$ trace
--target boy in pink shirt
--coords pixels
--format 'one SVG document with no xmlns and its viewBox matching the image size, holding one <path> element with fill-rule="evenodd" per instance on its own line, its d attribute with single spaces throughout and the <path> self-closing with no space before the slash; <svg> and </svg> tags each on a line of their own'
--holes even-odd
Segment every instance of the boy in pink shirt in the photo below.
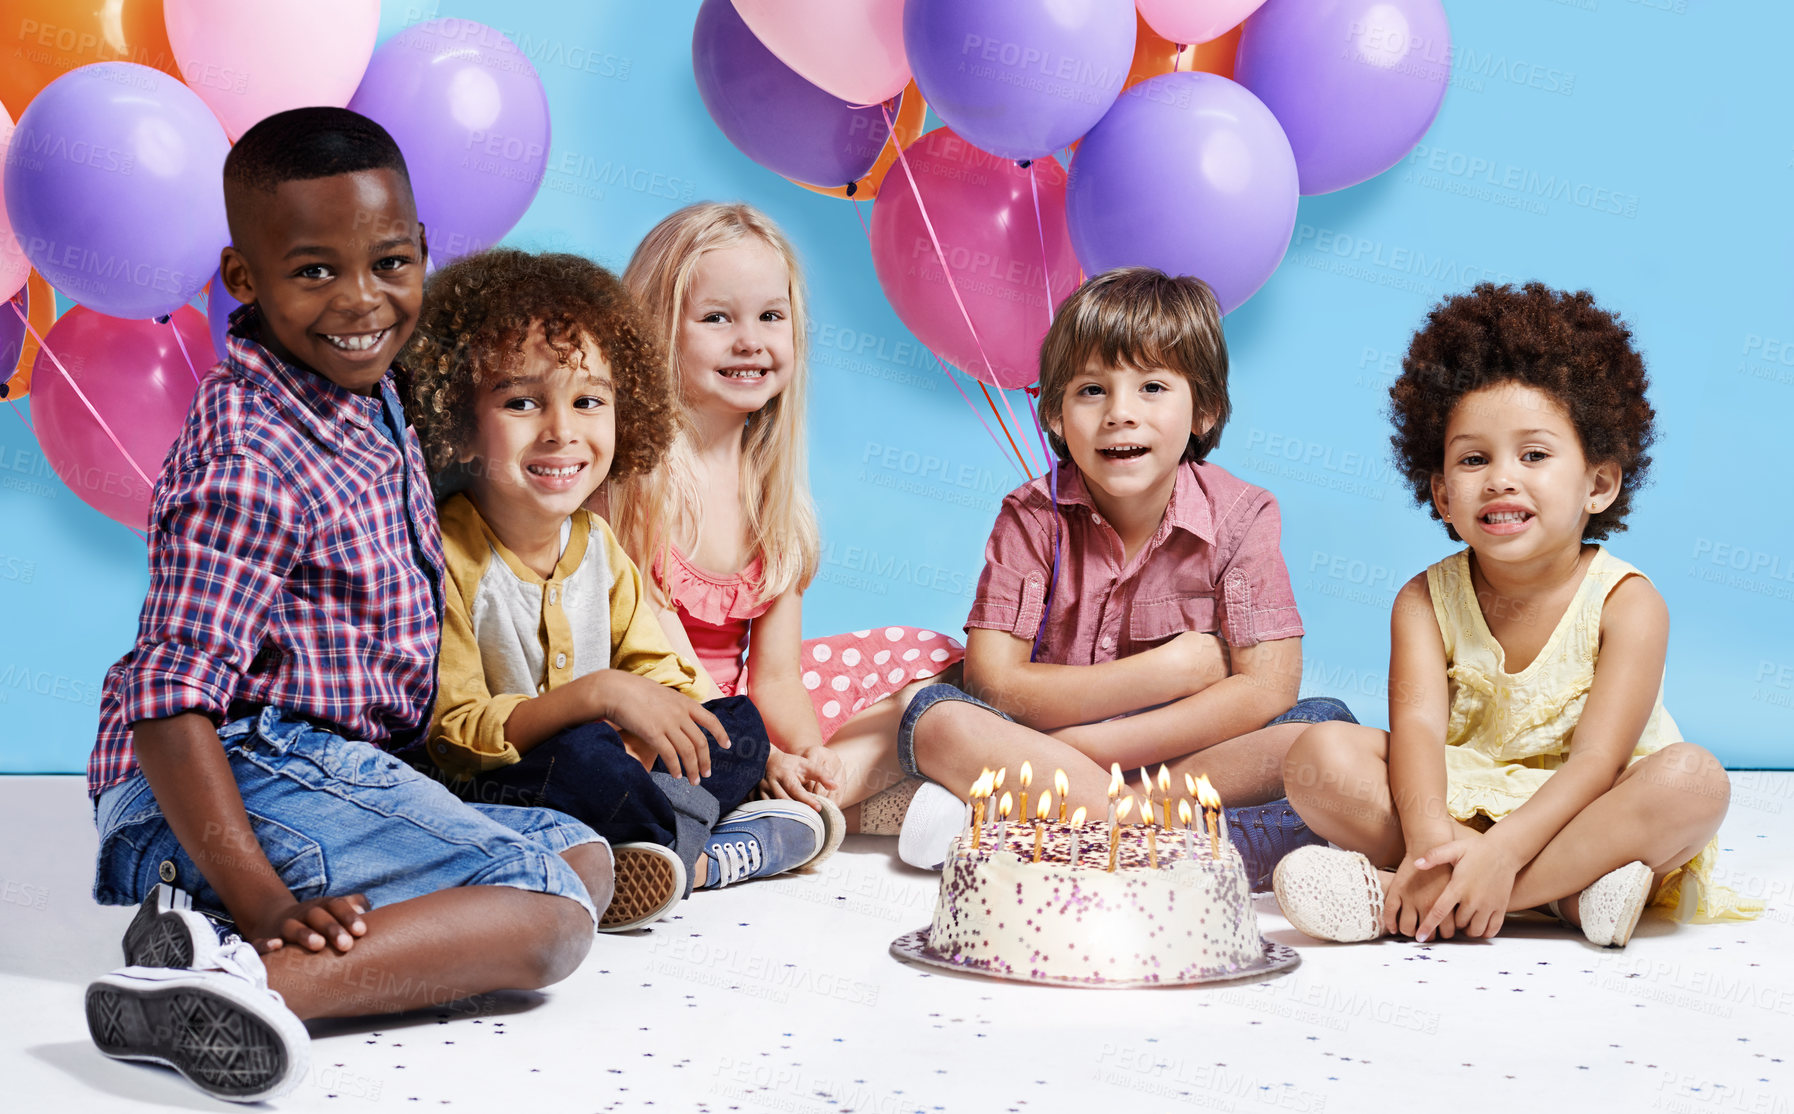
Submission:
<svg viewBox="0 0 1794 1114">
<path fill-rule="evenodd" d="M 1034 480 L 1006 496 L 987 545 L 986 562 L 969 617 L 964 687 L 932 686 L 915 697 L 900 729 L 899 750 L 906 772 L 932 779 L 907 819 L 899 851 L 913 865 L 938 865 L 966 815 L 962 796 L 982 770 L 1031 763 L 1038 775 L 1067 772 L 1070 806 L 1105 810 L 1112 764 L 1130 772 L 1167 765 L 1180 795 L 1186 774 L 1208 776 L 1226 803 L 1255 888 L 1264 888 L 1276 861 L 1295 846 L 1316 841 L 1283 799 L 1282 764 L 1291 742 L 1314 721 L 1353 718 L 1342 703 L 1325 697 L 1298 701 L 1303 630 L 1279 548 L 1281 518 L 1273 496 L 1206 461 L 1228 418 L 1227 359 L 1218 306 L 1205 283 L 1130 267 L 1093 278 L 1066 300 L 1042 344 L 1040 414 L 1062 463 L 1053 477 Z"/>
</svg>

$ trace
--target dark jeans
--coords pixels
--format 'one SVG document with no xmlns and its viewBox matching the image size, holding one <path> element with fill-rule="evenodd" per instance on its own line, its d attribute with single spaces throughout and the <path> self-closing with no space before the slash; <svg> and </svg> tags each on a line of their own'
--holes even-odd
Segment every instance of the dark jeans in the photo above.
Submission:
<svg viewBox="0 0 1794 1114">
<path fill-rule="evenodd" d="M 706 702 L 705 706 L 721 723 L 731 744 L 726 750 L 707 734 L 712 772 L 696 786 L 670 775 L 658 758 L 651 773 L 626 751 L 616 729 L 601 721 L 566 729 L 525 752 L 519 762 L 446 784 L 465 801 L 555 809 L 587 824 L 612 843 L 651 842 L 674 849 L 686 863 L 689 875 L 716 820 L 743 804 L 764 776 L 770 744 L 761 716 L 746 696 L 736 696 Z"/>
</svg>

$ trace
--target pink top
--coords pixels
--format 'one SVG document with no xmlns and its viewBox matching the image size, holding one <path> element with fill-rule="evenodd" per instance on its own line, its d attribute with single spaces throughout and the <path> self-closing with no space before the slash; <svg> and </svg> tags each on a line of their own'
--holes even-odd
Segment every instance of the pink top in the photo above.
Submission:
<svg viewBox="0 0 1794 1114">
<path fill-rule="evenodd" d="M 1057 664 L 1092 664 L 1129 656 L 1184 631 L 1218 632 L 1230 646 L 1245 646 L 1304 634 L 1280 548 L 1280 515 L 1274 496 L 1211 463 L 1184 463 L 1177 472 L 1173 494 L 1158 529 L 1124 569 L 1120 536 L 1098 513 L 1076 466 L 1062 465 L 1057 476 L 1063 532 L 1051 613 L 1037 660 Z M 1045 477 L 1020 487 L 1005 498 L 987 544 L 984 567 L 966 627 L 1003 630 L 1032 643 L 1040 627 L 1052 565 L 1056 521 Z"/>
<path fill-rule="evenodd" d="M 654 580 L 666 582 L 668 594 L 702 664 L 725 696 L 734 696 L 741 681 L 750 621 L 767 612 L 773 600 L 758 600 L 762 563 L 758 553 L 741 572 L 723 576 L 696 566 L 674 546 L 664 550 L 667 561 L 657 558 L 654 564 Z"/>
</svg>

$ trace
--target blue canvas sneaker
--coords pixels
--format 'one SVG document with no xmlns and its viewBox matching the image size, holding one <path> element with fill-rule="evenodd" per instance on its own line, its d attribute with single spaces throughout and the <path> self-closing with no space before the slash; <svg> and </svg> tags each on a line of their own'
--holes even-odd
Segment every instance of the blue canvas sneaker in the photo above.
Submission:
<svg viewBox="0 0 1794 1114">
<path fill-rule="evenodd" d="M 824 824 L 815 809 L 791 800 L 765 800 L 746 803 L 718 821 L 704 847 L 709 863 L 704 889 L 725 886 L 747 879 L 772 876 L 800 867 L 814 859 L 826 846 Z"/>
<path fill-rule="evenodd" d="M 1324 839 L 1312 832 L 1290 805 L 1286 797 L 1265 803 L 1224 809 L 1233 840 L 1244 862 L 1251 891 L 1261 892 L 1271 888 L 1273 871 L 1282 858 L 1298 847 L 1327 843 Z"/>
</svg>

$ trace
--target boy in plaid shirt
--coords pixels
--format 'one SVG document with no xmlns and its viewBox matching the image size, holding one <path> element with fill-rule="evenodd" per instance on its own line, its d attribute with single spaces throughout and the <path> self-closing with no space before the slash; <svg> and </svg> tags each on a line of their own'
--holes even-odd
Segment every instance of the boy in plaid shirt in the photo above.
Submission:
<svg viewBox="0 0 1794 1114">
<path fill-rule="evenodd" d="M 101 836 L 94 895 L 103 904 L 143 903 L 124 940 L 126 967 L 94 982 L 86 994 L 90 1032 L 104 1054 L 166 1063 L 216 1097 L 248 1102 L 280 1095 L 304 1077 L 310 1044 L 301 1019 L 406 1010 L 500 988 L 536 988 L 563 979 L 582 961 L 612 889 L 610 849 L 586 826 L 550 810 L 464 803 L 393 755 L 423 738 L 433 705 L 444 562 L 429 482 L 389 370 L 419 316 L 426 249 L 401 153 L 380 126 L 342 108 L 304 108 L 269 117 L 243 136 L 225 162 L 225 192 L 233 242 L 222 254 L 223 283 L 244 306 L 232 316 L 228 358 L 207 378 L 163 467 L 150 513 L 150 583 L 134 648 L 108 671 L 89 779 Z M 202 912 L 236 928 L 223 944 Z"/>
</svg>

